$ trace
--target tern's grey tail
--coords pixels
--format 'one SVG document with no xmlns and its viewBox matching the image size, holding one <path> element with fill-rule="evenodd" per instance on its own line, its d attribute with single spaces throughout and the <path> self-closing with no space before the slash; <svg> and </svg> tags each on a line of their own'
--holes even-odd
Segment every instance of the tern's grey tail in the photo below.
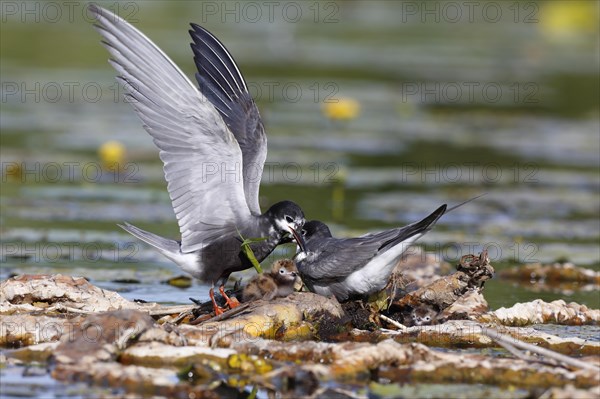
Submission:
<svg viewBox="0 0 600 399">
<path fill-rule="evenodd" d="M 118 223 L 118 226 L 139 239 L 149 244 L 157 249 L 166 256 L 170 258 L 174 255 L 178 255 L 180 252 L 180 245 L 177 241 L 164 238 L 149 232 L 143 230 L 126 222 L 122 225 Z"/>
</svg>

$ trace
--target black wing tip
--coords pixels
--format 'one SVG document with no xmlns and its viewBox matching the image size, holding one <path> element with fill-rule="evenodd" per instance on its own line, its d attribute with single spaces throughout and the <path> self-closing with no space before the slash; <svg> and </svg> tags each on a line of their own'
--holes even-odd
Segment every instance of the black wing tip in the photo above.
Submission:
<svg viewBox="0 0 600 399">
<path fill-rule="evenodd" d="M 196 23 L 191 22 L 190 25 L 192 29 L 189 30 L 190 33 L 201 34 L 210 34 L 210 33 L 207 29 L 200 25 Z"/>
<path fill-rule="evenodd" d="M 188 32 L 191 37 L 193 41 L 193 42 L 189 44 L 192 46 L 193 49 L 194 45 L 197 45 L 200 38 L 196 29 L 189 29 Z M 192 25 L 193 28 L 194 26 L 194 24 L 190 24 Z"/>
<path fill-rule="evenodd" d="M 190 24 L 191 28 L 192 26 L 193 31 L 201 31 L 206 30 L 201 26 L 196 23 L 192 22 Z"/>
<path fill-rule="evenodd" d="M 447 204 L 443 204 L 430 214 L 419 222 L 417 222 L 417 227 L 418 225 L 417 231 L 422 231 L 430 229 L 447 211 Z"/>
<path fill-rule="evenodd" d="M 488 193 L 484 193 L 479 195 L 465 201 L 459 204 L 449 208 L 447 204 L 444 204 L 439 207 L 433 212 L 428 216 L 421 221 L 416 224 L 420 225 L 425 230 L 431 228 L 443 215 L 452 211 L 487 194 Z"/>
<path fill-rule="evenodd" d="M 208 39 L 213 38 L 211 39 L 215 39 L 215 36 L 209 31 L 205 28 L 195 23 L 190 23 L 190 25 L 192 29 L 188 30 L 188 32 L 194 41 L 196 43 L 200 42 L 204 42 Z"/>
</svg>

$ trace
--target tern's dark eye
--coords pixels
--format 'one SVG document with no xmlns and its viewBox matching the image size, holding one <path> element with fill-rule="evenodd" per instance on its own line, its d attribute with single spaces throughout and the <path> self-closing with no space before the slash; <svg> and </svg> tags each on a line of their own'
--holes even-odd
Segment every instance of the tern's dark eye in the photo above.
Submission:
<svg viewBox="0 0 600 399">
<path fill-rule="evenodd" d="M 288 217 L 286 214 L 285 219 L 288 223 L 292 223 L 293 222 L 293 218 L 289 216 Z"/>
<path fill-rule="evenodd" d="M 302 236 L 306 236 L 307 234 L 307 230 L 303 229 L 301 231 Z"/>
</svg>

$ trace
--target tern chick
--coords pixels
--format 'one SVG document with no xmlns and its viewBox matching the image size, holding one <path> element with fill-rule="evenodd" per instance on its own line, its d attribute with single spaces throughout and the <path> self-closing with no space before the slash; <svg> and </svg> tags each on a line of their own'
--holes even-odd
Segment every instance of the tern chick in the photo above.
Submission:
<svg viewBox="0 0 600 399">
<path fill-rule="evenodd" d="M 294 292 L 294 287 L 298 277 L 298 271 L 294 262 L 289 259 L 281 259 L 274 263 L 270 272 L 257 275 L 250 280 L 244 289 L 242 294 L 243 302 L 248 302 L 261 299 L 270 300 L 280 297 L 285 297 Z"/>
<path fill-rule="evenodd" d="M 410 315 L 410 320 L 413 326 L 429 325 L 433 323 L 438 313 L 430 307 L 425 305 L 421 305 L 413 309 Z"/>
</svg>

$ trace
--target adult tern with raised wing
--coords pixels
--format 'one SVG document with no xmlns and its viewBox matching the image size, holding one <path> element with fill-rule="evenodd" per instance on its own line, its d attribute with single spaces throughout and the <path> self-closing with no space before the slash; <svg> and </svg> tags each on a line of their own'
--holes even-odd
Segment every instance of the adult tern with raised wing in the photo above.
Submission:
<svg viewBox="0 0 600 399">
<path fill-rule="evenodd" d="M 231 273 L 252 267 L 252 263 L 241 250 L 241 237 L 265 239 L 251 244 L 255 257 L 262 262 L 289 233 L 297 239 L 296 231 L 304 225 L 304 214 L 298 205 L 290 201 L 278 202 L 261 214 L 258 194 L 267 148 L 266 134 L 256 105 L 249 93 L 244 79 L 230 54 L 212 34 L 195 24 L 190 31 L 199 85 L 198 89 L 160 48 L 136 28 L 111 12 L 91 4 L 89 9 L 96 19 L 95 25 L 111 55 L 110 63 L 118 73 L 117 80 L 124 86 L 126 99 L 132 105 L 159 149 L 169 193 L 181 233 L 181 240 L 168 239 L 138 228 L 128 223 L 121 225 L 123 229 L 152 246 L 191 275 L 205 282 L 217 285 L 230 306 L 234 305 L 225 294 L 224 285 Z M 210 294 L 216 313 L 223 312 L 214 302 L 214 293 L 211 287 Z"/>
</svg>

